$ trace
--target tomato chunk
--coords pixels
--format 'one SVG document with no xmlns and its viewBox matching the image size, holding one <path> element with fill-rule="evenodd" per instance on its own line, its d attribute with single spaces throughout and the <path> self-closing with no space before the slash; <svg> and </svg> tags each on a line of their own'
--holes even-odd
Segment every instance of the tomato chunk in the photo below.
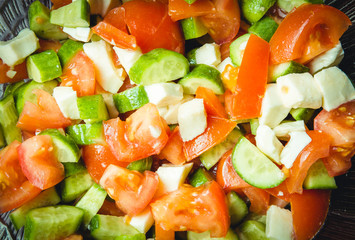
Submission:
<svg viewBox="0 0 355 240">
<path fill-rule="evenodd" d="M 183 164 L 186 160 L 183 149 L 183 142 L 181 138 L 179 130 L 179 126 L 177 126 L 170 135 L 167 143 L 159 155 L 160 160 L 161 159 L 165 159 L 174 164 L 177 165 Z"/>
<path fill-rule="evenodd" d="M 0 59 L 0 84 L 5 83 L 11 83 L 20 81 L 24 79 L 28 78 L 27 68 L 26 66 L 26 62 L 24 62 L 15 66 L 13 70 L 15 74 L 12 78 L 8 77 L 11 75 L 9 75 L 10 67 L 7 65 Z"/>
<path fill-rule="evenodd" d="M 217 10 L 216 9 L 214 5 L 211 1 L 207 0 L 198 0 L 191 4 L 188 3 L 184 0 L 169 0 L 169 16 L 171 16 L 172 20 L 175 21 L 188 18 L 191 17 L 195 17 L 204 15 L 215 12 Z"/>
<path fill-rule="evenodd" d="M 203 87 L 198 87 L 198 89 L 196 91 L 196 98 L 202 98 L 204 103 L 204 104 L 207 114 L 223 118 L 227 118 L 227 115 L 224 108 L 222 104 L 218 98 L 211 89 L 210 89 Z"/>
<path fill-rule="evenodd" d="M 249 186 L 251 187 L 244 188 L 243 191 L 245 194 L 249 199 L 251 203 L 250 207 L 250 211 L 259 214 L 264 215 L 269 207 L 270 195 L 268 192 L 263 189 L 255 188 L 257 187 Z"/>
</svg>

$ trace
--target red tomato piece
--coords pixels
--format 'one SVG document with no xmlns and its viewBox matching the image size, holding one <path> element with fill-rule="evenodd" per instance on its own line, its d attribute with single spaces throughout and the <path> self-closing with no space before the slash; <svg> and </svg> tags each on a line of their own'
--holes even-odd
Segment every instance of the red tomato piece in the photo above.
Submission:
<svg viewBox="0 0 355 240">
<path fill-rule="evenodd" d="M 292 194 L 290 201 L 292 214 L 295 237 L 298 240 L 305 240 L 312 239 L 316 233 L 320 230 L 320 228 L 323 224 L 327 215 L 330 198 L 330 191 L 326 190 L 304 190 L 302 194 Z"/>
<path fill-rule="evenodd" d="M 262 99 L 265 93 L 268 75 L 269 49 L 269 45 L 266 41 L 255 35 L 251 34 L 245 49 L 241 65 L 239 71 L 235 94 L 227 91 L 225 96 L 226 98 L 225 102 L 227 110 L 233 119 L 252 119 L 260 116 Z M 255 69 L 259 69 L 256 72 Z"/>
<path fill-rule="evenodd" d="M 125 122 L 120 120 L 119 118 L 109 120 L 104 123 L 104 127 L 106 140 L 112 152 L 119 161 L 130 162 L 145 158 L 155 154 L 159 154 L 166 144 L 169 137 L 167 133 L 167 124 L 162 120 L 156 107 L 154 104 L 149 103 L 137 110 L 137 111 L 127 118 Z"/>
<path fill-rule="evenodd" d="M 125 15 L 125 9 L 122 7 L 118 7 L 109 11 L 104 18 L 104 20 L 103 21 L 108 23 L 122 31 L 126 33 L 128 33 L 127 28 L 124 17 Z"/>
<path fill-rule="evenodd" d="M 198 87 L 198 89 L 196 91 L 196 98 L 200 98 L 204 100 L 204 104 L 207 114 L 223 118 L 227 118 L 227 115 L 224 108 L 222 104 L 218 98 L 212 90 L 204 87 Z"/>
<path fill-rule="evenodd" d="M 174 164 L 177 165 L 183 164 L 186 160 L 183 149 L 183 142 L 180 135 L 179 129 L 178 125 L 170 135 L 167 143 L 160 153 L 159 156 L 160 159 L 165 159 Z"/>
<path fill-rule="evenodd" d="M 43 90 L 36 89 L 33 91 L 37 96 L 37 105 L 30 102 L 26 102 L 20 116 L 16 126 L 22 129 L 27 131 L 34 132 L 38 129 L 40 130 L 44 130 L 48 128 L 64 128 L 72 124 L 71 123 L 70 119 L 64 117 L 55 100 L 51 95 Z"/>
<path fill-rule="evenodd" d="M 47 40 L 39 39 L 40 48 L 36 51 L 38 52 L 42 52 L 48 50 L 54 50 L 56 53 L 61 48 L 62 44 L 61 45 L 60 41 L 54 40 Z"/>
<path fill-rule="evenodd" d="M 216 8 L 215 12 L 202 16 L 201 19 L 204 25 L 209 29 L 208 33 L 213 39 L 216 43 L 221 44 L 226 43 L 232 40 L 237 34 L 239 30 L 240 26 L 240 12 L 239 5 L 237 0 L 212 0 Z"/>
<path fill-rule="evenodd" d="M 71 3 L 73 1 L 71 0 L 51 0 L 51 1 L 53 4 L 52 9 L 56 9 L 62 7 Z"/>
<path fill-rule="evenodd" d="M 198 0 L 191 4 L 188 3 L 184 0 L 169 0 L 169 15 L 173 21 L 177 21 L 183 19 L 200 16 L 208 14 L 213 13 L 217 10 L 216 9 L 214 5 L 211 1 L 207 0 Z"/>
<path fill-rule="evenodd" d="M 243 191 L 245 194 L 249 199 L 251 203 L 250 207 L 250 211 L 255 213 L 263 215 L 267 213 L 266 212 L 269 206 L 270 196 L 270 194 L 263 189 L 255 188 L 257 187 L 249 186 L 251 187 L 244 188 Z"/>
<path fill-rule="evenodd" d="M 82 151 L 82 156 L 87 169 L 89 174 L 93 178 L 96 183 L 100 183 L 99 182 L 106 168 L 111 164 L 117 165 L 121 167 L 126 167 L 129 163 L 117 161 L 116 157 L 113 155 L 110 149 L 107 145 L 91 144 L 92 145 L 83 146 Z"/>
<path fill-rule="evenodd" d="M 5 83 L 11 83 L 20 81 L 24 79 L 28 78 L 27 68 L 26 65 L 26 61 L 22 63 L 15 66 L 14 67 L 13 71 L 17 72 L 16 73 L 13 78 L 11 78 L 8 76 L 8 72 L 10 69 L 11 68 L 7 65 L 0 59 L 0 84 Z"/>
<path fill-rule="evenodd" d="M 286 181 L 283 181 L 281 184 L 276 187 L 267 189 L 263 189 L 270 194 L 275 197 L 289 202 L 290 201 L 291 193 L 289 193 L 286 183 Z"/>
<path fill-rule="evenodd" d="M 93 62 L 90 59 L 83 51 L 80 51 L 70 60 L 64 68 L 63 73 L 61 77 L 62 81 L 61 86 L 72 87 L 74 91 L 76 91 L 78 97 L 86 96 L 95 94 L 95 88 L 96 84 L 95 77 L 95 70 Z"/>
<path fill-rule="evenodd" d="M 64 179 L 65 174 L 63 164 L 58 161 L 54 154 L 52 141 L 50 136 L 46 135 L 37 135 L 23 142 L 18 148 L 18 153 L 20 165 L 22 170 L 24 174 L 33 185 L 43 190 L 54 186 Z"/>
<path fill-rule="evenodd" d="M 99 211 L 98 214 L 108 215 L 117 216 L 123 216 L 126 214 L 121 210 L 120 210 L 114 202 L 110 200 L 104 200 L 104 202 Z"/>
<path fill-rule="evenodd" d="M 227 119 L 211 116 L 207 116 L 207 127 L 204 132 L 192 140 L 183 143 L 184 153 L 186 157 L 187 161 L 189 161 L 197 157 L 204 152 L 216 145 L 224 140 L 227 136 L 236 126 L 236 122 L 231 121 Z"/>
<path fill-rule="evenodd" d="M 125 168 L 120 167 L 113 165 L 109 165 L 106 169 L 101 179 L 100 180 L 100 184 L 116 202 L 116 204 L 119 208 L 130 216 L 135 215 L 139 213 L 146 208 L 152 199 L 158 187 L 159 182 L 159 178 L 157 174 L 153 172 L 149 171 L 145 171 L 144 174 L 137 171 L 131 171 Z"/>
<path fill-rule="evenodd" d="M 344 174 L 350 169 L 352 165 L 352 161 L 351 160 L 355 153 L 355 144 L 350 144 L 352 145 L 344 146 L 334 146 L 330 148 L 330 153 L 328 157 L 322 159 L 325 166 L 330 176 L 338 176 Z"/>
<path fill-rule="evenodd" d="M 339 39 L 351 24 L 350 19 L 341 11 L 331 6 L 318 4 L 304 4 L 287 15 L 281 23 L 272 37 L 270 41 L 271 55 L 271 64 L 277 64 L 293 60 L 304 63 L 323 52 L 333 47 L 338 43 Z"/>
<path fill-rule="evenodd" d="M 224 237 L 229 229 L 230 221 L 225 195 L 222 188 L 214 180 L 199 187 L 193 187 L 189 185 L 183 185 L 177 190 L 164 195 L 152 203 L 150 204 L 153 216 L 156 222 L 159 223 L 161 228 L 166 231 L 170 230 L 179 231 L 190 231 L 199 232 L 210 231 L 211 237 Z"/>
<path fill-rule="evenodd" d="M 148 52 L 156 48 L 163 48 L 184 54 L 184 47 L 185 41 L 178 22 L 173 22 L 168 14 L 168 6 L 161 2 L 155 1 L 133 0 L 125 3 L 121 6 L 125 9 L 125 21 L 131 34 L 136 37 L 137 45 L 141 48 L 143 53 Z"/>
<path fill-rule="evenodd" d="M 155 240 L 175 240 L 175 231 L 171 230 L 165 230 L 161 227 L 159 223 L 155 223 Z"/>
<path fill-rule="evenodd" d="M 219 161 L 217 167 L 216 180 L 223 189 L 227 192 L 231 191 L 232 189 L 233 191 L 248 187 L 251 186 L 243 180 L 237 173 L 234 168 L 231 161 L 232 150 L 229 150 L 229 151 L 225 153 Z"/>
</svg>

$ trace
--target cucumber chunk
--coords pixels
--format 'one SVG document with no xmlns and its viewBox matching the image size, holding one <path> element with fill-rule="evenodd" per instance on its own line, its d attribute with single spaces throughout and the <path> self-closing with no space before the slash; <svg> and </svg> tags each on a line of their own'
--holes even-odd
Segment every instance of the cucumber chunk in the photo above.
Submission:
<svg viewBox="0 0 355 240">
<path fill-rule="evenodd" d="M 208 30 L 203 24 L 201 20 L 197 17 L 192 17 L 184 19 L 181 20 L 181 24 L 185 39 L 186 40 L 197 38 L 198 38 L 206 34 L 207 34 Z"/>
<path fill-rule="evenodd" d="M 65 172 L 65 176 L 66 178 L 74 175 L 77 174 L 81 173 L 86 172 L 86 168 L 82 162 L 66 162 L 62 163 L 64 166 Z"/>
<path fill-rule="evenodd" d="M 288 62 L 275 65 L 269 67 L 269 71 L 268 82 L 276 82 L 277 78 L 292 73 L 302 73 L 309 72 L 309 68 L 299 63 L 292 61 Z"/>
<path fill-rule="evenodd" d="M 103 126 L 102 122 L 98 122 L 96 123 L 92 123 L 73 125 L 68 127 L 67 130 L 68 134 L 72 137 L 75 143 L 79 145 L 99 144 L 103 144 L 105 143 L 105 139 Z"/>
<path fill-rule="evenodd" d="M 182 84 L 185 95 L 186 94 L 195 94 L 198 87 L 200 86 L 208 88 L 212 90 L 216 94 L 222 94 L 224 93 L 224 89 L 220 74 L 220 72 L 216 69 L 210 66 L 203 64 L 199 64 L 188 74 L 177 83 Z"/>
<path fill-rule="evenodd" d="M 67 39 L 68 37 L 60 28 L 59 26 L 50 23 L 50 10 L 44 5 L 39 1 L 37 0 L 32 3 L 29 8 L 28 12 L 28 16 L 30 28 L 32 30 L 35 32 L 37 36 L 44 39 L 59 40 Z"/>
<path fill-rule="evenodd" d="M 313 164 L 308 171 L 307 175 L 303 183 L 303 187 L 306 189 L 336 189 L 337 187 L 334 177 L 330 177 L 326 168 L 322 160 L 319 160 Z"/>
<path fill-rule="evenodd" d="M 146 238 L 145 234 L 141 233 L 137 233 L 139 234 L 128 235 L 124 235 L 118 236 L 114 239 L 117 240 L 146 240 Z"/>
<path fill-rule="evenodd" d="M 63 134 L 57 129 L 48 129 L 46 130 L 41 132 L 40 135 L 48 135 L 51 137 L 53 144 L 54 149 L 54 153 L 57 158 L 60 162 L 78 162 L 80 158 L 80 150 L 72 138 Z"/>
<path fill-rule="evenodd" d="M 250 23 L 254 23 L 260 20 L 265 14 L 271 6 L 273 6 L 276 1 L 277 0 L 241 0 L 241 9 L 245 19 L 249 21 Z"/>
<path fill-rule="evenodd" d="M 46 82 L 54 79 L 62 75 L 62 68 L 58 57 L 55 51 L 53 50 L 46 50 L 46 51 L 36 54 L 29 56 L 26 63 L 27 65 L 27 69 L 29 77 L 30 78 L 37 82 Z"/>
<path fill-rule="evenodd" d="M 77 98 L 77 102 L 80 118 L 81 119 L 82 119 L 87 123 L 93 123 L 107 120 L 109 117 L 108 113 L 104 99 L 102 95 L 98 94 L 98 95 L 85 96 Z"/>
<path fill-rule="evenodd" d="M 212 177 L 206 169 L 201 167 L 197 169 L 189 180 L 190 184 L 194 187 L 197 187 L 202 185 L 214 179 Z"/>
<path fill-rule="evenodd" d="M 240 234 L 240 238 L 243 239 L 253 239 L 264 240 L 268 240 L 265 233 L 265 224 L 262 223 L 257 221 L 252 220 L 248 220 L 243 223 L 242 224 L 239 228 Z"/>
<path fill-rule="evenodd" d="M 19 88 L 26 83 L 25 82 L 24 80 L 22 81 L 21 81 L 8 85 L 5 90 L 4 94 L 4 98 L 9 95 L 13 95 L 16 91 Z"/>
<path fill-rule="evenodd" d="M 8 96 L 1 100 L 0 103 L 0 127 L 2 128 L 4 136 L 5 139 L 7 144 L 9 144 L 15 140 L 22 141 L 22 137 L 21 130 L 15 126 L 18 120 L 18 113 L 16 109 L 14 99 L 12 95 L 8 95 Z"/>
<path fill-rule="evenodd" d="M 235 192 L 232 191 L 227 194 L 227 199 L 229 210 L 230 217 L 231 223 L 232 226 L 236 226 L 238 224 L 247 216 L 248 212 L 248 208 L 246 204 Z"/>
<path fill-rule="evenodd" d="M 138 172 L 143 172 L 147 170 L 150 170 L 152 166 L 153 160 L 153 158 L 151 157 L 146 157 L 148 158 L 141 159 L 130 163 L 127 167 L 127 169 L 131 170 L 140 171 Z"/>
<path fill-rule="evenodd" d="M 41 240 L 45 239 L 60 240 L 76 232 L 80 225 L 82 221 L 84 213 L 81 209 L 72 206 L 61 205 L 57 206 L 53 206 L 33 209 L 27 214 L 26 219 L 24 234 L 24 240 Z"/>
<path fill-rule="evenodd" d="M 6 142 L 3 132 L 1 125 L 0 126 L 0 148 L 2 148 L 6 146 Z"/>
<path fill-rule="evenodd" d="M 269 42 L 271 38 L 275 32 L 278 27 L 278 25 L 275 20 L 274 20 L 270 17 L 266 16 L 268 17 L 265 17 L 260 20 L 252 25 L 248 30 L 248 32 L 256 35 L 262 38 L 268 42 Z"/>
<path fill-rule="evenodd" d="M 324 2 L 324 0 L 277 0 L 277 5 L 282 9 L 288 12 L 289 12 L 294 8 L 296 8 L 305 3 L 319 4 L 323 4 Z"/>
<path fill-rule="evenodd" d="M 96 214 L 92 219 L 90 223 L 90 227 L 89 228 L 91 232 L 91 235 L 97 240 L 114 240 L 115 238 L 116 237 L 124 235 L 132 235 L 139 234 L 140 232 L 130 225 L 125 222 L 124 217 L 120 217 L 108 215 L 104 215 Z"/>
<path fill-rule="evenodd" d="M 187 58 L 189 62 L 190 66 L 195 67 L 197 63 L 196 60 L 196 52 L 198 48 L 195 48 L 191 50 L 187 53 Z"/>
<path fill-rule="evenodd" d="M 290 113 L 294 119 L 298 121 L 298 120 L 302 120 L 306 123 L 311 119 L 315 111 L 315 109 L 303 108 L 298 108 L 294 109 L 291 109 Z"/>
<path fill-rule="evenodd" d="M 58 51 L 58 53 L 57 53 L 62 66 L 64 67 L 78 52 L 83 50 L 83 43 L 69 39 L 64 43 Z"/>
<path fill-rule="evenodd" d="M 131 88 L 119 93 L 113 95 L 113 99 L 116 107 L 119 112 L 120 113 L 124 113 L 130 111 L 135 110 L 141 107 L 149 102 L 149 99 L 146 92 L 144 88 L 144 86 L 137 86 L 132 88 Z"/>
<path fill-rule="evenodd" d="M 79 197 L 92 186 L 94 182 L 93 181 L 91 177 L 87 171 L 84 172 L 80 173 L 79 173 L 66 178 L 62 181 L 61 186 L 61 191 L 62 201 L 66 203 L 74 200 Z"/>
<path fill-rule="evenodd" d="M 235 40 L 234 40 L 230 46 L 230 57 L 233 64 L 237 66 L 240 66 L 241 64 L 244 52 L 245 49 L 250 36 L 250 32 L 239 37 Z"/>
<path fill-rule="evenodd" d="M 90 25 L 90 6 L 87 0 L 76 0 L 69 4 L 60 8 L 51 11 L 50 16 L 50 23 L 58 25 L 64 27 L 74 28 L 77 27 L 89 27 Z"/>
<path fill-rule="evenodd" d="M 188 61 L 182 54 L 172 51 L 164 49 L 158 48 L 160 49 L 155 49 L 143 55 L 134 63 L 129 72 L 130 79 L 137 84 L 145 85 L 149 85 L 155 83 L 159 83 L 171 81 L 178 79 L 184 76 L 188 73 L 189 69 L 189 65 Z"/>
<path fill-rule="evenodd" d="M 17 230 L 18 230 L 23 226 L 25 225 L 26 219 L 26 214 L 31 210 L 36 208 L 48 206 L 55 205 L 59 203 L 61 199 L 60 198 L 54 187 L 52 187 L 42 192 L 37 196 L 33 199 L 23 205 L 12 212 L 11 211 L 10 217 L 11 221 Z"/>
<path fill-rule="evenodd" d="M 198 233 L 190 231 L 187 232 L 187 240 L 238 240 L 238 237 L 235 232 L 234 232 L 230 229 L 229 229 L 225 237 L 219 238 L 214 238 L 210 237 L 210 232 L 208 231 L 202 233 Z"/>
<path fill-rule="evenodd" d="M 242 136 L 236 145 L 233 150 L 232 157 L 232 162 L 235 169 L 239 176 L 245 181 L 251 185 L 262 189 L 275 187 L 284 182 L 285 176 L 281 170 L 268 158 L 254 145 L 248 140 Z"/>
</svg>

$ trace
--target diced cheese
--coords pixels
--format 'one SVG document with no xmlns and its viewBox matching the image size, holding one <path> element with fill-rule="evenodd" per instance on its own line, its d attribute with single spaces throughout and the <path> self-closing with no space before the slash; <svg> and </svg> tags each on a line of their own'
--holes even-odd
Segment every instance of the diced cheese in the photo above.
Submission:
<svg viewBox="0 0 355 240">
<path fill-rule="evenodd" d="M 276 84 L 268 84 L 266 90 L 264 97 L 262 101 L 261 113 L 261 117 L 259 119 L 259 124 L 264 125 L 266 125 L 272 128 L 278 125 L 288 114 L 291 108 L 287 107 L 286 107 L 282 104 L 281 100 Z"/>
<path fill-rule="evenodd" d="M 7 41 L 0 41 L 0 57 L 4 63 L 9 66 L 13 66 L 22 63 L 26 57 L 30 55 L 34 52 L 39 48 L 39 40 L 36 36 L 34 32 L 28 28 L 24 28 L 14 39 Z"/>
<path fill-rule="evenodd" d="M 230 57 L 225 58 L 220 64 L 218 64 L 217 68 L 222 74 L 223 72 L 224 71 L 226 66 L 229 65 L 235 66 L 234 65 Z"/>
<path fill-rule="evenodd" d="M 329 111 L 336 108 L 342 104 L 351 100 L 355 99 L 355 89 L 347 75 L 337 67 L 330 67 L 323 70 L 314 75 L 314 79 L 323 95 L 323 102 L 322 106 L 325 110 Z"/>
<path fill-rule="evenodd" d="M 80 117 L 78 108 L 77 103 L 77 96 L 76 91 L 75 91 L 70 87 L 57 87 L 53 89 L 53 96 L 55 99 L 61 111 L 65 117 L 72 119 L 79 119 Z"/>
<path fill-rule="evenodd" d="M 282 76 L 277 79 L 277 85 L 281 99 L 283 103 L 286 107 L 293 108 L 309 108 L 316 109 L 321 107 L 322 103 L 322 95 L 320 91 L 315 82 L 315 81 L 310 73 L 295 73 Z"/>
<path fill-rule="evenodd" d="M 12 79 L 13 77 L 14 79 L 14 76 L 18 73 L 15 71 L 10 69 L 10 71 L 9 69 L 6 73 L 6 76 Z"/>
<path fill-rule="evenodd" d="M 120 87 L 122 86 L 124 79 L 123 68 L 117 68 L 114 66 L 111 49 L 109 45 L 105 41 L 101 40 L 100 41 L 88 43 L 84 44 L 83 48 L 88 57 L 92 60 L 95 66 L 96 74 L 96 79 L 103 89 L 109 92 L 113 93 L 117 93 Z"/>
<path fill-rule="evenodd" d="M 217 67 L 216 66 L 221 62 L 221 55 L 219 47 L 220 46 L 214 43 L 206 43 L 201 47 L 197 49 L 195 53 L 196 61 L 197 64 L 204 64 Z"/>
<path fill-rule="evenodd" d="M 289 141 L 284 148 L 281 153 L 281 162 L 287 169 L 291 168 L 294 162 L 301 151 L 310 143 L 312 139 L 310 138 L 306 132 L 290 132 L 290 139 Z"/>
<path fill-rule="evenodd" d="M 181 105 L 183 103 L 191 100 L 195 98 L 191 95 L 185 95 L 181 101 L 177 103 L 162 107 L 157 107 L 160 115 L 162 117 L 166 120 L 167 124 L 177 124 L 178 122 L 178 110 Z"/>
<path fill-rule="evenodd" d="M 277 139 L 272 129 L 269 127 L 265 125 L 260 125 L 257 129 L 256 136 L 255 138 L 257 147 L 266 155 L 275 162 L 279 164 L 280 164 L 280 155 L 283 148 L 283 146 L 281 142 Z"/>
<path fill-rule="evenodd" d="M 114 46 L 113 48 L 116 53 L 118 57 L 120 62 L 124 68 L 127 74 L 129 74 L 129 71 L 130 69 L 137 60 L 143 55 L 142 52 L 140 48 L 135 49 L 137 50 L 125 49 Z"/>
<path fill-rule="evenodd" d="M 276 136 L 277 137 L 283 139 L 288 139 L 289 137 L 290 132 L 303 131 L 305 131 L 306 130 L 305 125 L 303 120 L 298 120 L 300 121 L 294 121 L 282 123 L 274 128 L 273 130 Z"/>
<path fill-rule="evenodd" d="M 151 227 L 154 223 L 154 219 L 149 206 L 147 208 L 137 215 L 133 216 L 128 223 L 140 232 L 145 234 Z"/>
<path fill-rule="evenodd" d="M 185 182 L 186 178 L 191 170 L 193 165 L 193 163 L 190 163 L 182 165 L 164 164 L 157 169 L 156 173 L 158 174 L 159 178 L 159 184 L 158 189 L 156 195 L 157 197 L 169 192 L 175 191 L 176 190 Z"/>
<path fill-rule="evenodd" d="M 311 74 L 313 74 L 325 68 L 327 68 L 333 66 L 337 66 L 342 60 L 344 56 L 344 52 L 340 42 L 338 42 L 338 44 L 333 48 L 329 50 L 314 58 L 308 65 L 310 69 Z"/>
<path fill-rule="evenodd" d="M 178 117 L 179 129 L 182 140 L 185 142 L 193 139 L 204 132 L 207 126 L 207 115 L 205 110 L 204 105 L 203 99 L 194 99 L 184 103 L 179 107 L 178 112 Z"/>
<path fill-rule="evenodd" d="M 93 14 L 98 14 L 102 16 L 103 17 L 112 9 L 121 5 L 119 0 L 88 0 L 88 1 L 90 5 L 90 13 Z"/>
<path fill-rule="evenodd" d="M 182 100 L 183 96 L 183 89 L 181 85 L 180 84 L 172 83 L 158 83 L 150 85 L 144 87 L 146 92 L 149 99 L 149 102 L 154 104 L 159 107 L 161 107 L 166 106 L 171 104 L 175 104 Z"/>
<path fill-rule="evenodd" d="M 111 93 L 101 93 L 102 97 L 103 96 L 110 118 L 117 118 L 119 114 L 119 113 L 115 105 L 113 98 L 113 94 Z"/>
<path fill-rule="evenodd" d="M 281 208 L 275 205 L 271 205 L 267 211 L 266 216 L 266 230 L 265 228 L 266 237 L 270 239 L 277 240 L 292 240 L 293 238 L 293 224 L 292 215 L 291 211 L 283 208 Z"/>
<path fill-rule="evenodd" d="M 93 33 L 92 32 L 91 28 L 87 27 L 80 27 L 74 28 L 64 27 L 63 30 L 63 32 L 67 33 L 69 35 L 74 39 L 78 41 L 85 42 L 89 42 Z"/>
</svg>

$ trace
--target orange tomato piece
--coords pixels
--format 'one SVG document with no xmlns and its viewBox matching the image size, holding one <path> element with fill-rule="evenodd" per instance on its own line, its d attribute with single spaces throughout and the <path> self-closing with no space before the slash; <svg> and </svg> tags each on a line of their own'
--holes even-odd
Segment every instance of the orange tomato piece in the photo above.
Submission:
<svg viewBox="0 0 355 240">
<path fill-rule="evenodd" d="M 235 93 L 236 89 L 237 82 L 238 78 L 239 71 L 239 67 L 235 67 L 229 64 L 225 67 L 225 68 L 221 75 L 221 77 L 224 87 L 229 90 L 233 93 Z"/>
<path fill-rule="evenodd" d="M 250 187 L 244 188 L 243 191 L 245 194 L 249 199 L 251 203 L 250 207 L 250 211 L 258 214 L 265 215 L 267 210 L 269 206 L 270 196 L 271 195 L 264 190 L 265 189 L 261 189 L 251 186 Z"/>
<path fill-rule="evenodd" d="M 26 66 L 26 62 L 24 62 L 13 67 L 13 70 L 0 59 L 0 84 L 5 83 L 11 83 L 20 81 L 24 79 L 28 78 L 27 68 Z M 8 71 L 12 70 L 16 72 L 15 75 L 11 78 L 8 76 L 10 72 Z"/>
<path fill-rule="evenodd" d="M 200 86 L 196 91 L 196 98 L 200 98 L 204 100 L 204 104 L 207 114 L 223 118 L 227 118 L 227 115 L 225 111 L 224 107 L 218 98 L 212 90 L 207 88 L 203 87 Z"/>
<path fill-rule="evenodd" d="M 186 160 L 183 149 L 183 142 L 181 138 L 179 130 L 179 126 L 177 126 L 170 135 L 167 143 L 160 153 L 159 156 L 160 159 L 165 159 L 174 164 L 177 165 L 183 164 Z"/>
<path fill-rule="evenodd" d="M 169 15 L 173 21 L 177 21 L 183 19 L 185 19 L 191 17 L 195 17 L 204 15 L 215 12 L 217 10 L 216 9 L 213 3 L 209 0 L 198 0 L 191 4 L 188 3 L 184 0 L 169 0 Z"/>
<path fill-rule="evenodd" d="M 108 23 L 115 27 L 116 28 L 128 34 L 127 27 L 124 17 L 125 15 L 125 9 L 122 7 L 118 7 L 109 11 L 104 18 L 104 20 L 103 21 Z"/>
</svg>

